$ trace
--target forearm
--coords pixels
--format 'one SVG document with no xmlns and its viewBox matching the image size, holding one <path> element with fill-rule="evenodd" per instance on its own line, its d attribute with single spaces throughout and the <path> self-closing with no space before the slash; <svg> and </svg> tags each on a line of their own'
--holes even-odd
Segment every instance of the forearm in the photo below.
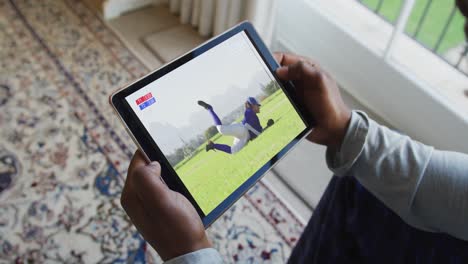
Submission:
<svg viewBox="0 0 468 264">
<path fill-rule="evenodd" d="M 420 184 L 413 203 L 413 211 L 416 216 L 424 220 L 425 224 L 431 228 L 451 235 L 464 240 L 468 240 L 468 155 L 454 152 L 434 150 L 433 154 Z"/>
<path fill-rule="evenodd" d="M 391 131 L 387 128 L 378 124 L 362 113 L 353 112 L 351 122 L 340 151 L 334 156 L 329 150 L 327 158 L 331 169 L 338 175 L 349 174 L 354 176 L 364 186 L 390 208 L 404 218 L 408 218 L 410 214 L 410 207 L 420 181 L 432 154 L 432 148 L 411 140 L 410 138 Z"/>
<path fill-rule="evenodd" d="M 465 217 L 464 221 L 467 222 L 466 215 L 455 211 L 459 210 L 468 211 L 468 203 L 455 202 L 468 193 L 462 182 L 468 186 L 468 162 L 462 162 L 468 156 L 461 154 L 456 154 L 460 161 L 455 163 L 452 159 L 447 157 L 455 154 L 447 152 L 435 151 L 430 147 L 381 126 L 370 119 L 365 114 L 353 112 L 352 119 L 341 148 L 339 152 L 327 151 L 327 161 L 330 168 L 338 175 L 350 174 L 357 178 L 359 182 L 408 223 L 422 229 L 432 231 L 440 231 L 460 237 L 462 233 L 463 225 L 456 226 L 457 234 L 450 231 L 449 224 L 456 224 L 456 217 Z M 441 180 L 453 187 L 450 192 L 441 191 L 435 192 L 430 188 L 436 188 L 437 180 Z M 432 195 L 439 199 L 457 203 L 449 207 L 442 204 L 434 204 L 427 198 Z M 441 215 L 444 221 L 431 222 L 429 218 L 436 214 Z M 452 167 L 457 167 L 456 171 Z M 457 182 L 456 186 L 453 182 Z"/>
</svg>

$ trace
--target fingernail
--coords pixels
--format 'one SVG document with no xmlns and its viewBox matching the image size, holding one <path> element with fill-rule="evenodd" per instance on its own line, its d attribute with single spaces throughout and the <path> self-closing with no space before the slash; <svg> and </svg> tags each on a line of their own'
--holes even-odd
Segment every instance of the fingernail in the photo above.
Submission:
<svg viewBox="0 0 468 264">
<path fill-rule="evenodd" d="M 160 162 L 154 161 L 151 162 L 147 165 L 153 169 L 157 169 L 157 170 L 161 169 L 161 165 L 158 163 Z"/>
<path fill-rule="evenodd" d="M 160 168 L 160 164 L 156 161 L 152 161 L 152 162 L 147 165 L 149 166 L 157 168 Z"/>
<path fill-rule="evenodd" d="M 284 74 L 286 71 L 287 73 L 288 67 L 283 67 L 285 66 L 281 67 L 276 70 L 277 74 Z"/>
</svg>

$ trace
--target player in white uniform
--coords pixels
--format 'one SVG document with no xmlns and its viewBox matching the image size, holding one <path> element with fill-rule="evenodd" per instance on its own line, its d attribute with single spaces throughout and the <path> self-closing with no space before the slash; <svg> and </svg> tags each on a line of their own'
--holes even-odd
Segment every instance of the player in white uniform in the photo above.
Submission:
<svg viewBox="0 0 468 264">
<path fill-rule="evenodd" d="M 212 117 L 219 134 L 233 136 L 234 140 L 232 146 L 224 144 L 219 144 L 209 141 L 206 147 L 206 151 L 213 150 L 219 150 L 229 154 L 233 154 L 239 151 L 251 140 L 257 137 L 264 130 L 261 125 L 257 115 L 260 111 L 260 105 L 254 97 L 248 97 L 245 103 L 245 107 L 244 118 L 241 123 L 230 124 L 228 125 L 223 124 L 217 115 L 214 111 L 212 106 L 202 101 L 198 101 L 198 104 L 208 110 Z"/>
</svg>

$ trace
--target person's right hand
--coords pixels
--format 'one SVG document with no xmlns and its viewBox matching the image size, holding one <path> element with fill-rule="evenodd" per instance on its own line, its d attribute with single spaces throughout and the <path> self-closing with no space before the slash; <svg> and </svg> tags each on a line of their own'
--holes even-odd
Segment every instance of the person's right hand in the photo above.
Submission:
<svg viewBox="0 0 468 264">
<path fill-rule="evenodd" d="M 316 122 L 316 126 L 309 136 L 307 137 L 310 141 L 330 147 L 332 149 L 339 149 L 344 138 L 351 116 L 351 111 L 344 103 L 342 99 L 336 83 L 329 74 L 324 71 L 317 63 L 308 58 L 286 53 L 274 53 L 275 58 L 281 67 L 277 69 L 276 74 L 281 80 L 288 81 L 292 81 L 296 88 L 297 97 L 309 112 Z"/>
<path fill-rule="evenodd" d="M 144 238 L 159 254 L 164 261 L 189 253 L 202 249 L 212 247 L 206 235 L 205 229 L 200 218 L 192 204 L 180 193 L 170 190 L 163 182 L 160 177 L 161 173 L 161 168 L 158 162 L 153 162 L 148 164 L 143 154 L 138 150 L 133 157 L 128 169 L 128 173 L 121 197 L 121 204 L 133 223 Z"/>
</svg>

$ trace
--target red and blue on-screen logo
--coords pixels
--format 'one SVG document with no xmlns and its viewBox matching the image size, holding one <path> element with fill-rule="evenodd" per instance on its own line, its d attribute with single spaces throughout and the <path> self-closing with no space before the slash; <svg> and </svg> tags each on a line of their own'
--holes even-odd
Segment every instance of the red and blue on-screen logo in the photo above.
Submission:
<svg viewBox="0 0 468 264">
<path fill-rule="evenodd" d="M 137 106 L 139 106 L 140 110 L 142 110 L 155 103 L 156 101 L 154 97 L 153 98 L 152 93 L 147 93 L 147 94 L 137 99 L 136 102 Z"/>
</svg>

